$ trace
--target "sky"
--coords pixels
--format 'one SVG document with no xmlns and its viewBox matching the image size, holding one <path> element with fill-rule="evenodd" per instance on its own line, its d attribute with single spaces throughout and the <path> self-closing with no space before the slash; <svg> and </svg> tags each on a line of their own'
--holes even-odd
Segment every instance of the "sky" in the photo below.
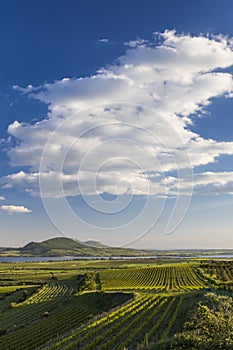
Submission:
<svg viewBox="0 0 233 350">
<path fill-rule="evenodd" d="M 130 1 L 72 1 L 56 0 L 44 1 L 11 0 L 0 2 L 0 28 L 1 44 L 0 67 L 0 246 L 21 246 L 30 241 L 39 241 L 58 236 L 73 238 L 83 241 L 94 240 L 115 246 L 162 249 L 233 248 L 233 75 L 233 1 L 224 0 L 219 3 L 211 1 Z"/>
</svg>

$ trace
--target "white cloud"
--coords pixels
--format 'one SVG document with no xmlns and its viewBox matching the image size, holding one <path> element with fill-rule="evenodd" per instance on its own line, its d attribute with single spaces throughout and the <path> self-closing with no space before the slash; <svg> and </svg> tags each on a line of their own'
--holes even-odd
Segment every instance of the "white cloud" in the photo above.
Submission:
<svg viewBox="0 0 233 350">
<path fill-rule="evenodd" d="M 21 87 L 17 85 L 13 85 L 13 89 L 19 91 L 23 93 L 27 92 L 32 91 L 36 88 L 34 87 L 30 84 L 29 84 L 26 89 Z"/>
<path fill-rule="evenodd" d="M 125 45 L 131 47 L 131 48 L 135 48 L 139 46 L 145 47 L 146 44 L 148 44 L 148 40 L 147 40 L 137 37 L 137 39 L 136 40 L 132 40 L 125 43 Z"/>
<path fill-rule="evenodd" d="M 0 201 L 4 201 L 6 199 L 5 196 L 0 196 Z"/>
<path fill-rule="evenodd" d="M 22 213 L 28 213 L 32 212 L 31 210 L 23 206 L 13 205 L 3 205 L 0 207 L 2 211 L 9 213 L 7 214 Z"/>
<path fill-rule="evenodd" d="M 107 38 L 102 38 L 98 40 L 98 42 L 103 43 L 109 43 L 109 39 Z"/>
<path fill-rule="evenodd" d="M 204 115 L 206 106 L 212 103 L 214 97 L 224 96 L 229 97 L 233 95 L 233 82 L 231 73 L 226 70 L 233 65 L 233 53 L 231 40 L 223 36 L 206 37 L 202 35 L 194 37 L 183 34 L 179 35 L 174 31 L 166 31 L 157 35 L 156 42 L 150 42 L 139 38 L 129 43 L 126 53 L 113 64 L 101 69 L 93 76 L 75 79 L 66 78 L 38 87 L 29 86 L 25 88 L 14 87 L 24 93 L 49 105 L 49 117 L 32 125 L 16 121 L 9 126 L 8 133 L 19 140 L 19 144 L 9 151 L 12 166 L 30 166 L 30 171 L 26 173 L 22 171 L 5 177 L 3 186 L 20 186 L 33 195 L 39 195 L 39 177 L 44 185 L 43 196 L 58 197 L 65 195 L 91 194 L 104 192 L 113 193 L 156 194 L 160 196 L 168 190 L 174 193 L 174 186 L 185 186 L 181 180 L 166 188 L 163 181 L 163 176 L 167 177 L 166 172 L 186 169 L 215 162 L 222 155 L 233 155 L 233 142 L 220 142 L 210 139 L 206 139 L 192 131 L 193 115 Z M 45 145 L 49 139 L 45 152 Z"/>
<path fill-rule="evenodd" d="M 177 193 L 178 189 L 182 194 L 190 193 L 190 189 L 192 188 L 194 194 L 198 195 L 202 195 L 215 194 L 213 195 L 222 194 L 228 194 L 233 195 L 233 172 L 206 172 L 200 173 L 194 174 L 193 178 L 186 177 L 188 178 L 182 178 L 178 179 L 174 177 L 169 177 L 165 180 L 170 190 L 170 193 Z"/>
<path fill-rule="evenodd" d="M 35 196 L 39 195 L 40 190 L 38 184 L 40 176 L 43 182 L 46 186 L 41 194 L 43 197 L 54 198 L 60 198 L 64 196 L 70 196 L 83 194 L 88 195 L 100 194 L 106 192 L 116 195 L 123 194 L 129 194 L 142 195 L 146 194 L 155 195 L 161 197 L 168 195 L 175 196 L 179 194 L 188 195 L 193 192 L 194 195 L 207 195 L 228 194 L 233 195 L 233 172 L 208 172 L 193 174 L 193 176 L 176 177 L 168 176 L 164 178 L 159 174 L 147 174 L 147 176 L 139 171 L 129 171 L 129 169 L 124 168 L 119 171 L 114 170 L 103 172 L 97 175 L 97 180 L 89 171 L 68 175 L 63 173 L 59 174 L 57 172 L 35 173 L 28 174 L 22 171 L 16 174 L 8 176 L 7 181 L 11 182 L 21 188 L 25 188 L 25 183 L 30 187 L 25 190 Z M 62 186 L 57 186 L 60 181 Z M 97 185 L 95 189 L 95 182 Z M 120 183 L 117 182 L 121 179 Z"/>
</svg>

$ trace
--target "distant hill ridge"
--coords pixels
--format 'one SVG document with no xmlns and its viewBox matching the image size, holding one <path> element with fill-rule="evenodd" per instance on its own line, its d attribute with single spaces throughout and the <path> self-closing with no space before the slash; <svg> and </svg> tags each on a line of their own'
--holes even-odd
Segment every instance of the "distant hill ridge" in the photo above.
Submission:
<svg viewBox="0 0 233 350">
<path fill-rule="evenodd" d="M 86 241 L 84 241 L 83 244 L 95 247 L 110 247 L 106 245 L 105 245 L 98 241 L 90 240 Z"/>
<path fill-rule="evenodd" d="M 78 240 L 73 239 L 64 237 L 58 237 L 50 239 L 40 242 L 30 242 L 23 247 L 15 249 L 15 250 L 19 251 L 20 255 L 35 256 L 66 256 L 68 255 L 77 256 L 134 256 L 140 254 L 140 250 L 123 248 L 110 247 L 105 245 L 100 242 L 89 240 L 85 242 L 81 242 Z"/>
<path fill-rule="evenodd" d="M 140 257 L 149 257 L 153 256 L 162 257 L 190 257 L 203 255 L 212 256 L 217 256 L 222 254 L 233 255 L 233 249 L 187 249 L 165 250 L 152 249 L 154 250 L 124 248 L 107 246 L 99 242 L 93 240 L 89 240 L 82 242 L 78 240 L 65 237 L 56 237 L 40 242 L 30 242 L 24 246 L 19 248 L 5 247 L 0 247 L 0 257 L 15 256 L 40 257 L 62 257 L 66 256 L 83 257 Z"/>
</svg>

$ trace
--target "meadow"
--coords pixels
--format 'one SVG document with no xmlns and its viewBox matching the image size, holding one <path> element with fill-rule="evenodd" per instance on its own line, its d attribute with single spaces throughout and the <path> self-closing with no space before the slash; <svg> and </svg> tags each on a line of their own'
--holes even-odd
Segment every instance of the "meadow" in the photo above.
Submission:
<svg viewBox="0 0 233 350">
<path fill-rule="evenodd" d="M 233 272 L 233 261 L 206 260 L 202 262 L 198 260 L 175 261 L 170 259 L 161 260 L 155 259 L 147 260 L 139 259 L 133 260 L 82 260 L 23 263 L 0 263 L 0 350 L 31 350 L 35 349 L 48 350 L 63 349 L 67 350 L 78 349 L 88 350 L 133 349 L 172 349 L 174 335 L 182 331 L 185 323 L 193 314 L 207 291 L 214 291 L 217 295 L 223 293 L 231 295 L 233 288 L 232 282 Z"/>
</svg>

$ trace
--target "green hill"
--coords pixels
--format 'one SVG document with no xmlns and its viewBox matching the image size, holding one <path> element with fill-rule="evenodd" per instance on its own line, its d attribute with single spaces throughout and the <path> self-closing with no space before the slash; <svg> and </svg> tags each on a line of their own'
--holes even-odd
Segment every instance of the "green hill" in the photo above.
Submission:
<svg viewBox="0 0 233 350">
<path fill-rule="evenodd" d="M 20 248 L 20 250 L 30 252 L 36 253 L 37 252 L 41 253 L 55 249 L 62 250 L 68 250 L 79 249 L 83 247 L 83 243 L 73 240 L 69 238 L 61 237 L 57 237 L 59 238 L 54 238 L 41 242 L 33 242 L 33 241 L 24 246 L 25 247 Z"/>
<path fill-rule="evenodd" d="M 40 242 L 31 242 L 24 246 L 20 248 L 14 249 L 14 255 L 33 256 L 98 256 L 96 257 L 104 256 L 137 256 L 144 253 L 143 251 L 132 249 L 109 247 L 104 245 L 99 242 L 93 241 L 82 242 L 70 238 L 62 237 L 58 237 Z M 7 251 L 12 251 L 12 248 L 8 248 Z"/>
</svg>

